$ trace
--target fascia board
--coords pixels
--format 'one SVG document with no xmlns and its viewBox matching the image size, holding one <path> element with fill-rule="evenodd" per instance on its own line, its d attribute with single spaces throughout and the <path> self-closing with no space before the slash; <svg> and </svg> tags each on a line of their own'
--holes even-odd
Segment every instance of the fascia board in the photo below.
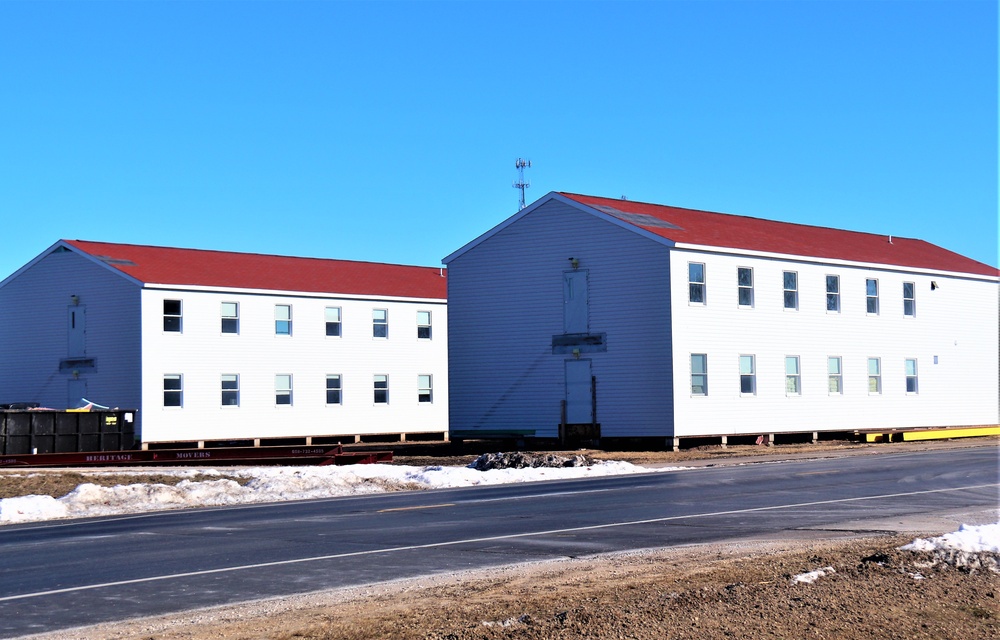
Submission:
<svg viewBox="0 0 1000 640">
<path fill-rule="evenodd" d="M 146 283 L 143 289 L 150 290 L 186 292 L 196 292 L 243 295 L 329 299 L 360 300 L 383 300 L 389 302 L 410 302 L 426 304 L 446 304 L 446 298 L 414 297 L 391 296 L 375 294 L 344 294 L 332 292 L 313 292 L 301 291 L 240 288 L 196 285 L 166 284 L 160 283 Z"/>
<path fill-rule="evenodd" d="M 673 246 L 675 250 L 692 252 L 742 256 L 809 264 L 837 266 L 936 276 L 951 277 L 995 283 L 1000 282 L 1000 277 L 906 266 L 884 263 L 862 262 L 812 256 L 806 256 L 787 254 L 683 243 L 678 243 Z"/>
<path fill-rule="evenodd" d="M 97 258 L 69 244 L 63 240 L 59 240 L 12 274 L 0 282 L 0 288 L 1 288 L 35 265 L 54 251 L 61 247 L 65 248 L 137 286 L 140 287 L 144 284 L 133 277 L 128 275 Z"/>
</svg>

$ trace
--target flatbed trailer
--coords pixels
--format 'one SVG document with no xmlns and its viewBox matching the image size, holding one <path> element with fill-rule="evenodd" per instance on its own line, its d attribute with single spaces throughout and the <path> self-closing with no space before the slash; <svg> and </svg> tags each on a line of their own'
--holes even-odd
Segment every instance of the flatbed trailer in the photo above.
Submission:
<svg viewBox="0 0 1000 640">
<path fill-rule="evenodd" d="M 65 467 L 94 466 L 133 466 L 227 464 L 314 465 L 318 466 L 379 463 L 392 461 L 392 451 L 345 451 L 340 444 L 317 446 L 228 447 L 193 449 L 176 449 L 107 451 L 0 455 L 0 468 Z"/>
</svg>

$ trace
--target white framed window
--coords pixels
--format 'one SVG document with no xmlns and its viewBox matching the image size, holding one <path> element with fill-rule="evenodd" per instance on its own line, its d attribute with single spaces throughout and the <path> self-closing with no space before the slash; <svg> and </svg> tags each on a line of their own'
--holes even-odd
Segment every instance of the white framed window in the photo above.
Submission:
<svg viewBox="0 0 1000 640">
<path fill-rule="evenodd" d="M 840 302 L 840 297 L 839 276 L 835 275 L 827 275 L 825 279 L 826 281 L 826 307 L 828 312 L 834 312 L 839 313 L 841 309 Z"/>
<path fill-rule="evenodd" d="M 690 354 L 691 378 L 691 395 L 707 396 L 707 354 Z"/>
<path fill-rule="evenodd" d="M 799 305 L 797 277 L 797 272 L 791 271 L 783 271 L 783 303 L 784 309 L 797 310 Z"/>
<path fill-rule="evenodd" d="M 868 315 L 878 315 L 879 311 L 878 279 L 866 279 L 866 311 Z"/>
<path fill-rule="evenodd" d="M 374 403 L 379 404 L 388 404 L 388 375 L 374 375 L 373 379 L 374 399 Z"/>
<path fill-rule="evenodd" d="M 341 307 L 325 307 L 325 335 L 328 337 L 341 337 L 342 333 L 342 318 L 341 320 L 342 311 Z"/>
<path fill-rule="evenodd" d="M 164 332 L 182 332 L 182 300 L 165 299 L 163 302 L 163 328 Z"/>
<path fill-rule="evenodd" d="M 432 403 L 432 375 L 418 375 L 418 403 Z"/>
<path fill-rule="evenodd" d="M 786 395 L 801 395 L 801 380 L 800 361 L 799 356 L 785 356 L 785 379 Z"/>
<path fill-rule="evenodd" d="M 881 375 L 880 358 L 874 357 L 875 358 L 870 357 L 867 361 L 868 365 L 868 390 L 869 394 L 881 394 L 882 390 L 881 379 Z"/>
<path fill-rule="evenodd" d="M 328 374 L 326 377 L 326 404 L 342 404 L 342 379 L 340 374 Z"/>
<path fill-rule="evenodd" d="M 756 391 L 755 355 L 739 355 L 740 384 L 740 391 L 741 395 L 754 395 Z"/>
<path fill-rule="evenodd" d="M 705 304 L 706 298 L 705 265 L 702 263 L 688 263 L 689 277 L 689 302 L 695 304 Z"/>
<path fill-rule="evenodd" d="M 905 362 L 906 390 L 906 394 L 918 394 L 917 360 L 908 358 Z"/>
<path fill-rule="evenodd" d="M 388 313 L 386 309 L 373 309 L 372 315 L 373 321 L 373 337 L 378 338 L 388 338 L 388 321 L 387 317 Z"/>
<path fill-rule="evenodd" d="M 239 303 L 235 302 L 221 302 L 221 333 L 226 334 L 239 334 Z"/>
<path fill-rule="evenodd" d="M 417 339 L 431 339 L 432 335 L 431 315 L 431 311 L 417 311 Z"/>
<path fill-rule="evenodd" d="M 754 301 L 753 272 L 753 268 L 738 267 L 738 306 L 743 307 L 753 307 Z"/>
<path fill-rule="evenodd" d="M 275 335 L 279 335 L 292 336 L 292 305 L 275 305 Z"/>
<path fill-rule="evenodd" d="M 831 394 L 843 394 L 842 366 L 842 359 L 838 356 L 828 357 L 828 392 Z"/>
<path fill-rule="evenodd" d="M 915 316 L 915 284 L 912 282 L 903 282 L 903 298 L 904 316 L 908 316 L 912 317 Z"/>
<path fill-rule="evenodd" d="M 293 405 L 293 379 L 291 374 L 277 374 L 275 377 L 275 405 Z"/>
<path fill-rule="evenodd" d="M 221 374 L 221 404 L 224 406 L 239 406 L 240 401 L 239 396 L 239 374 Z"/>
<path fill-rule="evenodd" d="M 165 374 L 163 378 L 163 403 L 164 407 L 183 407 L 183 376 L 180 374 Z"/>
</svg>

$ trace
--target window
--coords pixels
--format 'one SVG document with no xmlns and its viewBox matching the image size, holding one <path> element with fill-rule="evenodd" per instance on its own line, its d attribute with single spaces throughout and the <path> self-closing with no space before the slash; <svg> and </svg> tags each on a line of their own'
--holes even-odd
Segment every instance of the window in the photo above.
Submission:
<svg viewBox="0 0 1000 640">
<path fill-rule="evenodd" d="M 691 395 L 707 395 L 707 354 L 691 354 Z"/>
<path fill-rule="evenodd" d="M 163 379 L 163 399 L 164 407 L 183 407 L 183 383 L 182 375 L 178 374 L 166 374 Z"/>
<path fill-rule="evenodd" d="M 221 379 L 221 400 L 223 406 L 239 406 L 239 374 L 222 374 Z"/>
<path fill-rule="evenodd" d="M 275 376 L 275 405 L 292 405 L 292 375 L 288 374 L 279 374 Z"/>
<path fill-rule="evenodd" d="M 881 379 L 880 358 L 868 358 L 868 388 L 869 394 L 881 394 Z"/>
<path fill-rule="evenodd" d="M 342 385 L 341 376 L 338 374 L 326 375 L 326 404 L 342 404 Z"/>
<path fill-rule="evenodd" d="M 329 337 L 341 337 L 341 307 L 326 307 L 325 312 L 325 334 Z"/>
<path fill-rule="evenodd" d="M 182 332 L 182 304 L 180 300 L 163 300 L 163 330 L 166 332 Z"/>
<path fill-rule="evenodd" d="M 905 316 L 915 316 L 915 287 L 913 282 L 903 282 L 903 291 L 904 313 Z"/>
<path fill-rule="evenodd" d="M 432 402 L 432 375 L 418 375 L 418 403 L 428 403 Z"/>
<path fill-rule="evenodd" d="M 705 304 L 706 293 L 705 286 L 705 265 L 701 263 L 689 263 L 689 303 Z"/>
<path fill-rule="evenodd" d="M 785 356 L 785 363 L 786 387 L 786 395 L 801 395 L 801 384 L 800 361 L 798 356 Z"/>
<path fill-rule="evenodd" d="M 239 305 L 235 302 L 221 302 L 221 332 L 224 334 L 239 334 Z"/>
<path fill-rule="evenodd" d="M 798 309 L 798 299 L 797 276 L 797 272 L 789 271 L 783 272 L 783 287 L 784 309 Z"/>
<path fill-rule="evenodd" d="M 914 394 L 918 393 L 917 363 L 917 359 L 905 359 L 906 391 L 909 394 Z"/>
<path fill-rule="evenodd" d="M 292 333 L 292 309 L 291 305 L 275 305 L 275 335 L 286 335 L 290 336 Z"/>
<path fill-rule="evenodd" d="M 840 299 L 839 276 L 831 275 L 826 275 L 826 297 L 827 311 L 840 313 Z"/>
<path fill-rule="evenodd" d="M 387 338 L 388 331 L 387 310 L 383 309 L 373 309 L 373 337 L 380 338 Z"/>
<path fill-rule="evenodd" d="M 752 307 L 754 299 L 753 280 L 753 272 L 752 268 L 738 268 L 738 305 L 742 307 Z"/>
<path fill-rule="evenodd" d="M 868 315 L 877 315 L 879 311 L 878 284 L 878 279 L 866 279 L 866 310 Z"/>
<path fill-rule="evenodd" d="M 842 368 L 842 361 L 840 357 L 828 357 L 828 392 L 831 394 L 843 394 Z"/>
<path fill-rule="evenodd" d="M 417 335 L 418 339 L 431 339 L 431 311 L 417 311 Z"/>
<path fill-rule="evenodd" d="M 749 395 L 755 394 L 755 356 L 751 355 L 739 355 L 740 375 L 740 394 Z"/>
<path fill-rule="evenodd" d="M 388 377 L 385 375 L 374 375 L 374 402 L 378 404 L 381 403 L 388 403 Z"/>
</svg>

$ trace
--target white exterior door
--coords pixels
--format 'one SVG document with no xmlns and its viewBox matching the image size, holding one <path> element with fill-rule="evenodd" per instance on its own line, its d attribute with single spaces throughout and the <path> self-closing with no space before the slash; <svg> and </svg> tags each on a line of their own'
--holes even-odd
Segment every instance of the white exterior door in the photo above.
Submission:
<svg viewBox="0 0 1000 640">
<path fill-rule="evenodd" d="M 589 328 L 588 289 L 588 271 L 566 271 L 564 275 L 564 333 L 587 333 Z"/>
<path fill-rule="evenodd" d="M 592 381 L 591 360 L 566 360 L 565 365 L 566 424 L 580 424 L 593 422 Z"/>
</svg>

